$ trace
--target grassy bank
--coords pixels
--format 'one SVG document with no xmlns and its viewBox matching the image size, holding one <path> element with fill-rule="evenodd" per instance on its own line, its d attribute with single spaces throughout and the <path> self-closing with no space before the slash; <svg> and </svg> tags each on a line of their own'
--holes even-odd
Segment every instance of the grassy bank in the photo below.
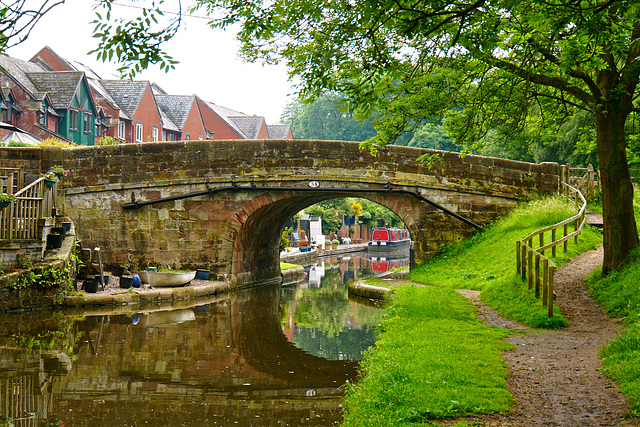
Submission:
<svg viewBox="0 0 640 427">
<path fill-rule="evenodd" d="M 379 336 L 374 347 L 367 352 L 362 363 L 362 378 L 355 384 L 347 384 L 344 425 L 351 426 L 431 425 L 429 420 L 483 413 L 502 412 L 510 410 L 511 399 L 506 386 L 506 369 L 499 352 L 509 349 L 509 344 L 501 340 L 512 331 L 485 326 L 477 320 L 474 307 L 453 289 L 473 289 L 482 291 L 482 298 L 500 312 L 521 322 L 539 327 L 558 327 L 566 323 L 560 314 L 550 320 L 540 302 L 535 299 L 515 272 L 515 241 L 537 229 L 560 221 L 574 214 L 575 208 L 555 198 L 530 203 L 519 208 L 472 239 L 452 246 L 438 256 L 415 269 L 408 275 L 411 280 L 428 285 L 424 287 L 406 286 L 398 289 L 379 331 Z M 555 260 L 558 265 L 582 251 L 596 247 L 600 241 L 600 235 L 589 228 L 580 239 L 580 245 L 569 244 L 570 251 Z"/>
<path fill-rule="evenodd" d="M 515 271 L 515 241 L 540 228 L 557 223 L 575 214 L 575 207 L 562 199 L 553 197 L 532 202 L 521 206 L 491 226 L 485 232 L 476 235 L 471 239 L 453 246 L 440 255 L 415 269 L 408 276 L 411 280 L 424 284 L 455 289 L 465 289 L 480 290 L 483 301 L 503 315 L 524 324 L 538 328 L 550 328 L 566 326 L 566 321 L 556 306 L 554 318 L 548 318 L 545 308 Z M 565 254 L 559 246 L 554 262 L 559 266 L 586 250 L 595 248 L 601 243 L 601 234 L 587 226 L 580 237 L 577 246 L 571 241 Z M 544 237 L 546 242 L 552 241 L 550 233 Z"/>
<path fill-rule="evenodd" d="M 381 334 L 374 347 L 366 355 L 361 368 L 362 379 L 355 384 L 347 384 L 348 398 L 345 405 L 344 426 L 387 426 L 420 423 L 432 419 L 461 416 L 466 414 L 500 412 L 509 410 L 512 401 L 505 385 L 507 372 L 499 352 L 509 349 L 511 345 L 502 340 L 510 331 L 485 326 L 476 318 L 474 307 L 453 290 L 443 288 L 407 286 L 400 288 L 379 329 Z"/>
<path fill-rule="evenodd" d="M 605 279 L 600 278 L 601 272 L 600 268 L 593 272 L 588 278 L 591 293 L 596 300 L 606 308 L 609 315 L 615 318 L 621 318 L 627 328 L 619 338 L 608 343 L 600 352 L 605 374 L 618 382 L 621 386 L 620 390 L 629 400 L 630 416 L 640 416 L 640 247 L 636 249 L 630 256 L 625 267 L 622 271 L 610 273 Z M 634 204 L 636 220 L 640 219 L 640 193 L 636 185 L 634 196 Z"/>
</svg>

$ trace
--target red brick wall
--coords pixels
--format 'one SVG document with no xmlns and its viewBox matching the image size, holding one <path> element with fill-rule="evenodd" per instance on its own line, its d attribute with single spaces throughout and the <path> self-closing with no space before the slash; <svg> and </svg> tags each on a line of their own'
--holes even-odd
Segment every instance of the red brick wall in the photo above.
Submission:
<svg viewBox="0 0 640 427">
<path fill-rule="evenodd" d="M 242 139 L 241 135 L 231 127 L 219 116 L 208 107 L 201 100 L 197 99 L 196 102 L 199 108 L 202 118 L 207 129 L 213 131 L 213 140 L 228 139 Z"/>
<path fill-rule="evenodd" d="M 147 86 L 138 108 L 135 113 L 131 125 L 131 140 L 127 139 L 128 143 L 130 141 L 136 142 L 136 126 L 139 120 L 143 125 L 143 135 L 142 142 L 148 142 L 152 141 L 152 129 L 155 124 L 158 128 L 158 141 L 162 140 L 162 128 L 160 116 L 152 94 L 150 86 Z"/>
</svg>

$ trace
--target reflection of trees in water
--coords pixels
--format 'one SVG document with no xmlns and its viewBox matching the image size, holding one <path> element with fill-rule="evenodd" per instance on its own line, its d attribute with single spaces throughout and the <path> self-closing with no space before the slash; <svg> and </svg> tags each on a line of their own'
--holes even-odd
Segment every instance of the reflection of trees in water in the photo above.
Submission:
<svg viewBox="0 0 640 427">
<path fill-rule="evenodd" d="M 371 275 L 366 257 L 366 252 L 337 260 L 323 259 L 324 273 L 320 287 L 286 287 L 281 290 L 281 303 L 279 311 L 282 328 L 292 332 L 291 341 L 299 348 L 313 355 L 333 360 L 360 360 L 364 350 L 374 342 L 374 329 L 383 314 L 382 310 L 350 301 L 348 297 L 347 284 L 351 279 L 345 280 L 345 271 L 351 272 L 349 276 L 366 277 Z M 295 323 L 295 330 L 290 329 Z"/>
</svg>

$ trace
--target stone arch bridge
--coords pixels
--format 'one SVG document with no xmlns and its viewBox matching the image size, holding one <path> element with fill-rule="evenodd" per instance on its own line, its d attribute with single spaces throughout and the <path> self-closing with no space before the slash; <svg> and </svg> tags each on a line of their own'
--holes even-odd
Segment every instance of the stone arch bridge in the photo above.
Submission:
<svg viewBox="0 0 640 427">
<path fill-rule="evenodd" d="M 180 268 L 208 268 L 219 278 L 225 278 L 238 286 L 279 279 L 279 241 L 284 225 L 301 209 L 326 199 L 357 196 L 369 199 L 390 209 L 404 221 L 415 243 L 415 258 L 419 261 L 433 254 L 441 244 L 463 239 L 476 231 L 474 224 L 482 225 L 509 211 L 520 200 L 559 190 L 559 166 L 554 163 L 533 164 L 471 155 L 461 157 L 456 154 L 389 145 L 374 158 L 355 143 L 329 141 L 225 140 L 131 144 L 64 149 L 53 147 L 38 148 L 42 171 L 57 163 L 72 172 L 60 183 L 58 208 L 75 222 L 76 231 L 87 247 L 100 246 L 106 264 L 133 263 L 137 268 L 147 264 L 174 264 Z M 426 153 L 440 155 L 441 160 L 429 168 L 416 159 Z"/>
</svg>

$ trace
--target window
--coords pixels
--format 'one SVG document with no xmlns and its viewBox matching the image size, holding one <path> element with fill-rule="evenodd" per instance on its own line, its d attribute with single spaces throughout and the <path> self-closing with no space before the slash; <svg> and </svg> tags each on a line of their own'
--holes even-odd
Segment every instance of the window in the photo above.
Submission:
<svg viewBox="0 0 640 427">
<path fill-rule="evenodd" d="M 77 131 L 78 130 L 79 120 L 79 111 L 75 110 L 69 110 L 69 130 L 73 131 Z"/>
<path fill-rule="evenodd" d="M 188 131 L 185 135 L 185 140 L 188 141 L 190 140 L 190 134 Z"/>
<path fill-rule="evenodd" d="M 102 126 L 102 121 L 100 118 L 96 118 L 95 123 L 95 136 L 100 137 L 102 137 L 102 129 L 101 124 Z"/>
<path fill-rule="evenodd" d="M 89 134 L 93 132 L 93 115 L 89 113 L 85 112 L 83 112 L 83 132 L 87 134 Z"/>
<path fill-rule="evenodd" d="M 157 142 L 158 140 L 158 134 L 159 130 L 157 125 L 153 125 L 152 132 L 152 140 L 153 142 Z"/>
<path fill-rule="evenodd" d="M 2 116 L 1 118 L 3 122 L 11 124 L 11 104 L 10 102 L 4 103 L 3 101 L 2 106 Z"/>
<path fill-rule="evenodd" d="M 141 122 L 137 122 L 136 127 L 136 141 L 138 142 L 142 142 L 143 136 L 143 123 Z"/>
<path fill-rule="evenodd" d="M 203 136 L 202 135 L 198 135 L 198 140 L 203 140 Z"/>
<path fill-rule="evenodd" d="M 48 107 L 44 104 L 42 104 L 42 106 L 39 112 L 39 117 L 38 122 L 40 125 L 47 126 L 48 124 Z"/>
<path fill-rule="evenodd" d="M 125 123 L 123 120 L 119 120 L 118 127 L 118 138 L 125 140 Z"/>
</svg>

